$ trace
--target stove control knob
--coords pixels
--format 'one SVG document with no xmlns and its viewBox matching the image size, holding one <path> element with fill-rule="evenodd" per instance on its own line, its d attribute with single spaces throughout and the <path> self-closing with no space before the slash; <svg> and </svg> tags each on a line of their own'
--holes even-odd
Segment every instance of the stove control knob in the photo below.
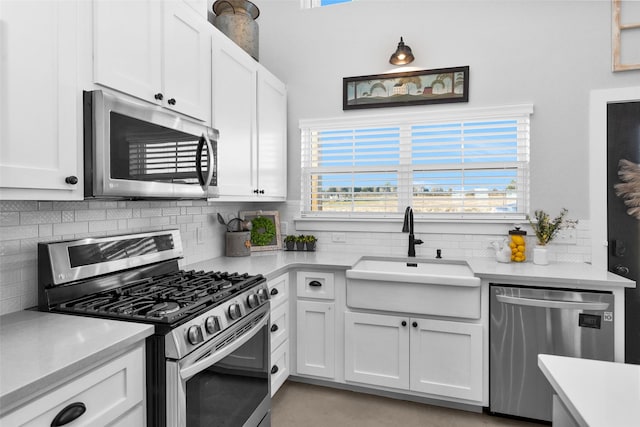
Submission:
<svg viewBox="0 0 640 427">
<path fill-rule="evenodd" d="M 257 294 L 260 300 L 264 301 L 269 300 L 269 293 L 268 293 L 266 288 L 262 288 L 258 290 Z"/>
<path fill-rule="evenodd" d="M 187 331 L 187 338 L 190 343 L 194 345 L 204 341 L 203 335 L 200 326 L 195 325 L 190 327 L 189 327 Z"/>
<path fill-rule="evenodd" d="M 210 334 L 213 334 L 221 330 L 218 320 L 215 316 L 209 316 L 205 321 L 205 327 L 206 331 Z"/>
<path fill-rule="evenodd" d="M 231 320 L 235 320 L 241 317 L 242 313 L 241 312 L 240 305 L 236 303 L 229 306 L 228 313 L 229 317 Z"/>
<path fill-rule="evenodd" d="M 260 303 L 260 300 L 257 294 L 251 293 L 253 294 L 248 295 L 247 300 L 247 305 L 252 309 L 258 307 Z"/>
</svg>

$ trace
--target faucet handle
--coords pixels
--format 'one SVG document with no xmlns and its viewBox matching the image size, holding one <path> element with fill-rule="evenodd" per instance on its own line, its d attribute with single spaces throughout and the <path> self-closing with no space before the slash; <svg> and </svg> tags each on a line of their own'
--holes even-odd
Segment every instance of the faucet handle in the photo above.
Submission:
<svg viewBox="0 0 640 427">
<path fill-rule="evenodd" d="M 419 239 L 414 239 L 414 244 L 419 245 L 424 243 L 423 240 Z"/>
</svg>

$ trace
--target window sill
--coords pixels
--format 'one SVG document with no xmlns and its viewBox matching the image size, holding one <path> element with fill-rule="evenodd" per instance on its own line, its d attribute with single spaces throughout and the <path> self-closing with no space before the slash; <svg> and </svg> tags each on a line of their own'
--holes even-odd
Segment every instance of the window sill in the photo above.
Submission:
<svg viewBox="0 0 640 427">
<path fill-rule="evenodd" d="M 425 219 L 415 218 L 414 223 L 414 230 L 415 234 L 424 233 L 451 234 L 506 234 L 515 224 L 530 232 L 528 224 L 525 218 L 480 219 Z M 350 232 L 377 232 L 381 233 L 392 232 L 401 232 L 403 224 L 403 217 L 375 218 L 357 218 L 299 217 L 293 219 L 297 231 L 327 231 Z"/>
</svg>

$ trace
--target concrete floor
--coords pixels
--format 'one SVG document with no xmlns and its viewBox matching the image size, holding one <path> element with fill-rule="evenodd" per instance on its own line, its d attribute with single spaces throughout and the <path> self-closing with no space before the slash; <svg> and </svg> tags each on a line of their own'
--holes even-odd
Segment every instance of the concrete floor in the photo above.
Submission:
<svg viewBox="0 0 640 427">
<path fill-rule="evenodd" d="M 287 381 L 272 399 L 272 427 L 389 427 L 543 427 L 550 427 L 548 425 L 510 419 L 481 413 L 475 413 L 365 394 Z"/>
</svg>

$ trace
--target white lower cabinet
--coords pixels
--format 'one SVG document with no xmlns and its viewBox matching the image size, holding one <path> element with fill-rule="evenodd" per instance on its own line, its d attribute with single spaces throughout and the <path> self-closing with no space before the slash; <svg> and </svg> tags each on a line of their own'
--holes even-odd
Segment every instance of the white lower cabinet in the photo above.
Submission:
<svg viewBox="0 0 640 427">
<path fill-rule="evenodd" d="M 334 379 L 335 375 L 335 303 L 297 300 L 297 328 L 296 332 L 297 342 L 297 349 L 296 368 L 298 374 Z"/>
<path fill-rule="evenodd" d="M 270 317 L 270 338 L 271 360 L 271 397 L 275 394 L 290 374 L 290 349 L 289 330 L 291 325 L 290 318 L 290 310 L 288 297 L 289 291 L 289 273 L 285 273 L 267 281 L 270 295 L 271 310 Z"/>
<path fill-rule="evenodd" d="M 12 412 L 0 417 L 0 426 L 44 426 L 53 425 L 54 419 L 64 413 L 69 413 L 83 406 L 87 410 L 68 425 L 79 426 L 107 426 L 136 427 L 145 425 L 146 421 L 144 374 L 145 352 L 143 342 L 132 350 L 77 377 L 40 396 Z"/>
<path fill-rule="evenodd" d="M 345 379 L 349 381 L 408 390 L 434 395 L 474 401 L 482 401 L 482 325 L 468 323 L 375 314 L 345 312 Z"/>
<path fill-rule="evenodd" d="M 290 353 L 289 344 L 288 341 L 279 346 L 278 348 L 272 351 L 271 358 L 271 396 L 273 397 L 288 377 L 290 373 Z"/>
</svg>

